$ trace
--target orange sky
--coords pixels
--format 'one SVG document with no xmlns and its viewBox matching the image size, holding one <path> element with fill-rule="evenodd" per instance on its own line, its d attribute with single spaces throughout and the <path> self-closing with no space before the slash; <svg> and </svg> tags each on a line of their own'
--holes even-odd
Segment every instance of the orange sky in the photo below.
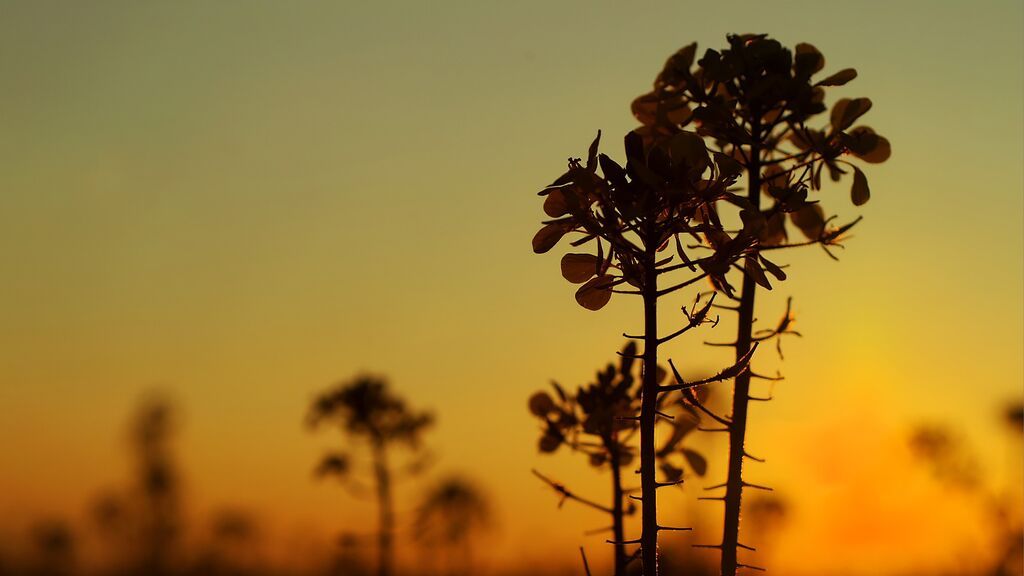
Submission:
<svg viewBox="0 0 1024 576">
<path fill-rule="evenodd" d="M 771 7 L 740 1 L 729 9 L 661 2 L 644 5 L 451 2 L 419 5 L 303 2 L 287 6 L 270 1 L 245 4 L 193 2 L 7 3 L 0 11 L 0 156 L 6 160 L 0 174 L 0 407 L 0 515 L 16 526 L 41 513 L 80 512 L 96 489 L 122 483 L 127 473 L 124 426 L 138 400 L 153 387 L 169 390 L 184 411 L 179 451 L 196 509 L 225 503 L 255 508 L 281 532 L 328 531 L 362 525 L 373 509 L 309 478 L 312 464 L 332 438 L 303 429 L 304 409 L 315 391 L 364 369 L 386 373 L 414 404 L 437 410 L 440 424 L 429 439 L 441 457 L 437 472 L 464 471 L 488 487 L 502 522 L 494 560 L 539 561 L 551 555 L 574 565 L 582 532 L 598 521 L 584 509 L 554 509 L 553 498 L 528 473 L 533 466 L 601 495 L 605 483 L 570 458 L 537 456 L 535 428 L 524 399 L 550 379 L 579 385 L 619 347 L 622 329 L 634 329 L 638 302 L 616 301 L 598 314 L 577 307 L 552 255 L 534 256 L 528 244 L 542 215 L 535 191 L 559 173 L 567 156 L 582 154 L 598 128 L 615 135 L 634 127 L 627 104 L 647 89 L 666 56 L 686 42 L 719 47 L 726 32 L 767 31 L 788 45 L 807 40 L 822 49 L 831 69 L 856 67 L 861 75 L 840 94 L 873 98 L 869 122 L 893 142 L 894 158 L 871 171 L 872 201 L 839 264 L 815 250 L 788 255 L 792 278 L 761 302 L 761 317 L 773 321 L 792 293 L 804 339 L 787 341 L 786 382 L 776 389 L 777 401 L 752 413 L 754 447 L 770 459 L 762 474 L 802 503 L 771 567 L 791 573 L 785 555 L 813 535 L 822 542 L 820 558 L 800 567 L 812 572 L 841 554 L 852 571 L 934 560 L 924 552 L 974 535 L 924 530 L 911 556 L 874 528 L 894 530 L 891 516 L 970 519 L 963 503 L 928 495 L 898 446 L 907 427 L 918 420 L 942 420 L 966 432 L 991 470 L 1002 470 L 1006 454 L 992 414 L 1022 392 L 1024 333 L 1022 219 L 1024 16 L 1019 1 L 991 1 L 983 7 L 930 2 L 792 3 Z M 718 368 L 721 357 L 699 347 L 699 336 L 670 350 L 672 358 L 702 357 L 693 372 Z M 823 434 L 850 449 L 841 458 L 824 463 L 808 455 Z M 852 533 L 863 533 L 868 554 L 853 554 L 841 545 Z M 843 189 L 830 205 L 852 217 Z M 759 360 L 764 372 L 778 363 L 771 352 Z M 875 453 L 857 450 L 865 438 L 881 446 Z"/>
</svg>

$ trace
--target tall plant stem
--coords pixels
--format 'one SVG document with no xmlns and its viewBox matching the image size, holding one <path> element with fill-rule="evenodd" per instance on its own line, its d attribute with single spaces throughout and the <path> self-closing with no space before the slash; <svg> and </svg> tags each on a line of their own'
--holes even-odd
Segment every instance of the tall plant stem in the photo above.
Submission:
<svg viewBox="0 0 1024 576">
<path fill-rule="evenodd" d="M 658 245 L 651 226 L 647 233 L 644 267 L 644 279 L 642 292 L 644 309 L 644 335 L 643 372 L 640 425 L 641 499 L 642 519 L 641 552 L 643 576 L 657 576 L 658 538 L 655 430 L 658 394 L 657 367 L 658 355 L 657 317 L 657 289 L 656 252 Z"/>
<path fill-rule="evenodd" d="M 375 441 L 373 445 L 373 455 L 377 492 L 379 517 L 378 538 L 378 576 L 391 576 L 393 572 L 393 548 L 394 518 L 390 474 L 387 464 L 385 447 L 382 441 Z"/>
<path fill-rule="evenodd" d="M 627 557 L 625 553 L 623 492 L 621 474 L 621 459 L 617 443 L 614 439 L 617 433 L 613 432 L 609 450 L 610 454 L 610 464 L 612 476 L 613 499 L 612 510 L 614 550 L 614 576 L 625 576 L 626 572 Z"/>
<path fill-rule="evenodd" d="M 724 529 L 722 543 L 721 576 L 735 576 L 738 566 L 739 530 L 742 494 L 744 483 L 742 477 L 742 467 L 745 454 L 745 435 L 747 423 L 751 370 L 747 370 L 735 378 L 731 423 L 729 427 L 729 455 L 725 502 Z M 736 344 L 736 357 L 738 361 L 748 353 L 751 347 L 757 285 L 750 275 L 744 274 L 742 286 Z M 755 144 L 751 146 L 748 168 L 748 198 L 755 208 L 759 209 L 761 189 L 761 149 L 757 141 L 760 130 L 759 122 L 755 122 L 752 128 Z M 756 254 L 749 254 L 747 258 L 757 258 Z"/>
</svg>

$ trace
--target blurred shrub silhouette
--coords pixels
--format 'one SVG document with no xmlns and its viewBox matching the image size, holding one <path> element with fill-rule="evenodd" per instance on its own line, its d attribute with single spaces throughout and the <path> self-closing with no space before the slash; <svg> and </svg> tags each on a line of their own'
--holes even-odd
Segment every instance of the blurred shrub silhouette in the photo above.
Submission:
<svg viewBox="0 0 1024 576">
<path fill-rule="evenodd" d="M 378 576 L 389 576 L 394 571 L 394 537 L 395 525 L 392 480 L 394 473 L 388 457 L 392 446 L 402 445 L 416 453 L 421 449 L 421 435 L 434 423 L 432 414 L 411 410 L 403 400 L 391 391 L 386 379 L 361 374 L 350 381 L 338 384 L 315 398 L 307 415 L 307 423 L 312 429 L 327 424 L 337 426 L 354 442 L 363 442 L 369 450 L 379 513 L 378 546 Z M 362 490 L 362 485 L 356 476 L 350 451 L 339 451 L 326 454 L 314 470 L 317 477 L 333 477 L 357 493 Z M 415 476 L 424 468 L 426 460 L 422 457 L 409 464 L 404 471 Z"/>
<path fill-rule="evenodd" d="M 169 573 L 180 528 L 179 491 L 179 477 L 171 449 L 171 438 L 174 432 L 173 410 L 168 400 L 161 398 L 153 398 L 144 404 L 136 418 L 133 428 L 133 437 L 140 484 L 138 488 L 142 498 L 142 505 L 139 530 L 143 542 L 140 563 L 141 572 L 155 576 Z"/>
<path fill-rule="evenodd" d="M 985 481 L 976 458 L 965 441 L 944 425 L 935 423 L 920 425 L 913 429 L 909 437 L 910 448 L 919 461 L 928 467 L 935 479 L 951 488 L 972 496 L 981 508 L 987 510 L 991 519 L 990 526 L 995 534 L 997 549 L 996 559 L 992 566 L 980 569 L 979 573 L 989 576 L 1024 576 L 1024 497 L 1020 490 L 1022 478 L 1020 465 L 1021 441 L 1024 437 L 1023 404 L 1019 400 L 1008 404 L 1002 411 L 1002 422 L 1007 425 L 1009 447 L 1013 455 L 1012 474 L 1008 481 L 1010 492 L 1002 493 Z"/>
<path fill-rule="evenodd" d="M 433 557 L 441 556 L 441 568 L 435 570 L 435 574 L 452 575 L 474 574 L 474 540 L 490 527 L 492 519 L 490 507 L 484 494 L 474 483 L 460 476 L 453 475 L 440 480 L 425 493 L 417 509 L 413 526 L 413 537 Z"/>
<path fill-rule="evenodd" d="M 32 529 L 32 542 L 35 549 L 36 563 L 34 573 L 40 576 L 65 576 L 71 574 L 74 564 L 75 541 L 72 529 L 63 521 L 54 519 L 37 523 Z"/>
</svg>

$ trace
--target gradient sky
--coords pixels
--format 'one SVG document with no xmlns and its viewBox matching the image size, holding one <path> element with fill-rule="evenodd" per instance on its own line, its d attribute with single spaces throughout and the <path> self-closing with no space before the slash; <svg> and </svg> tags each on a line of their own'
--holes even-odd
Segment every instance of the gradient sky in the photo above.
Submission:
<svg viewBox="0 0 1024 576">
<path fill-rule="evenodd" d="M 992 414 L 1022 391 L 1024 338 L 1022 218 L 1024 106 L 1024 12 L 1019 0 L 969 2 L 909 2 L 573 2 L 0 2 L 0 408 L 0 515 L 17 524 L 42 513 L 80 513 L 95 490 L 126 481 L 125 421 L 147 389 L 167 389 L 184 410 L 179 452 L 196 510 L 223 503 L 252 507 L 288 534 L 358 528 L 371 508 L 309 478 L 317 454 L 334 439 L 302 428 L 304 411 L 314 392 L 361 369 L 385 373 L 415 404 L 437 410 L 440 424 L 430 438 L 441 458 L 437 471 L 465 471 L 488 488 L 502 522 L 495 557 L 539 562 L 550 554 L 575 563 L 581 530 L 601 523 L 586 511 L 554 508 L 554 498 L 528 475 L 534 465 L 599 495 L 605 484 L 571 458 L 535 455 L 536 426 L 525 410 L 525 398 L 552 378 L 576 386 L 615 354 L 623 328 L 634 330 L 639 303 L 620 298 L 597 314 L 577 307 L 554 254 L 534 256 L 529 242 L 543 216 L 535 192 L 563 170 L 566 157 L 582 155 L 599 127 L 613 156 L 621 156 L 618 137 L 634 126 L 628 102 L 647 89 L 667 56 L 686 42 L 721 48 L 726 32 L 767 32 L 786 44 L 812 42 L 825 54 L 829 70 L 855 66 L 861 76 L 834 94 L 871 97 L 875 105 L 865 121 L 893 141 L 893 158 L 868 172 L 873 200 L 839 264 L 815 249 L 788 255 L 792 278 L 761 302 L 761 317 L 775 320 L 786 295 L 794 294 L 803 340 L 787 341 L 786 382 L 776 389 L 777 401 L 753 412 L 753 449 L 770 459 L 756 474 L 803 498 L 796 535 L 817 534 L 824 548 L 802 568 L 811 570 L 845 554 L 853 571 L 890 557 L 912 563 L 952 535 L 923 530 L 919 558 L 891 548 L 892 517 L 935 508 L 935 517 L 963 517 L 955 505 L 891 495 L 891 475 L 903 474 L 898 446 L 907 426 L 922 419 L 948 422 L 968 434 L 991 467 L 1006 457 Z M 690 371 L 712 370 L 722 359 L 691 339 L 669 350 L 673 359 L 701 355 Z M 843 217 L 855 216 L 844 184 L 822 196 Z M 836 527 L 876 536 L 850 551 Z M 832 438 L 844 453 L 826 453 L 821 438 Z M 771 352 L 760 361 L 766 371 L 778 364 Z"/>
</svg>

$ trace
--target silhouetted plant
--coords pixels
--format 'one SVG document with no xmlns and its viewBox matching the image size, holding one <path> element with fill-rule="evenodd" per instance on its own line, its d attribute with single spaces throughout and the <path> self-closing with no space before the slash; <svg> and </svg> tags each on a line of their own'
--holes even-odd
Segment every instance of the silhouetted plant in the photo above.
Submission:
<svg viewBox="0 0 1024 576">
<path fill-rule="evenodd" d="M 429 413 L 415 411 L 409 408 L 403 399 L 393 394 L 385 380 L 377 377 L 361 375 L 348 382 L 341 383 L 316 397 L 307 415 L 307 423 L 314 428 L 324 423 L 336 425 L 352 439 L 364 442 L 370 450 L 379 515 L 378 546 L 378 575 L 387 576 L 393 573 L 394 557 L 394 510 L 392 485 L 394 473 L 389 457 L 391 447 L 398 443 L 416 452 L 420 447 L 421 435 L 434 421 Z M 316 468 L 315 474 L 320 477 L 334 477 L 358 491 L 358 481 L 354 478 L 351 453 L 347 451 L 327 453 Z M 413 462 L 406 470 L 415 473 L 422 469 L 423 459 Z"/>
<path fill-rule="evenodd" d="M 126 502 L 118 493 L 110 491 L 102 493 L 96 496 L 90 507 L 90 519 L 100 537 L 104 540 L 107 547 L 113 550 L 120 549 L 125 546 L 126 534 L 128 530 L 128 507 Z"/>
<path fill-rule="evenodd" d="M 413 529 L 414 536 L 424 547 L 446 554 L 447 574 L 473 574 L 473 558 L 472 549 L 473 537 L 489 527 L 491 520 L 491 512 L 486 497 L 472 482 L 459 476 L 449 476 L 431 487 L 424 496 L 416 512 Z"/>
<path fill-rule="evenodd" d="M 771 289 L 770 275 L 784 281 L 785 273 L 765 256 L 770 251 L 799 246 L 819 245 L 834 259 L 831 248 L 840 247 L 842 238 L 860 219 L 838 226 L 808 194 L 822 190 L 821 173 L 826 170 L 833 182 L 852 172 L 851 198 L 854 205 L 863 205 L 870 197 L 867 179 L 853 159 L 876 164 L 889 158 L 890 143 L 867 127 L 853 125 L 873 105 L 868 98 L 843 98 L 835 102 L 823 128 L 812 125 L 826 111 L 825 88 L 845 85 L 858 75 L 851 67 L 819 80 L 812 79 L 824 66 L 824 56 L 810 44 L 798 44 L 793 52 L 763 35 L 730 35 L 725 51 L 707 50 L 694 68 L 696 44 L 688 45 L 670 57 L 655 81 L 653 91 L 636 99 L 632 106 L 647 147 L 653 150 L 686 134 L 704 137 L 716 152 L 730 158 L 747 178 L 747 197 L 730 197 L 728 203 L 717 202 L 708 212 L 713 221 L 718 221 L 720 208 L 736 208 L 743 229 L 736 236 L 755 236 L 757 241 L 746 249 L 743 265 L 734 268 L 743 276 L 738 297 L 724 274 L 712 276 L 713 283 L 738 303 L 730 308 L 739 315 L 736 340 L 726 345 L 735 347 L 737 359 L 745 358 L 756 343 L 788 334 L 791 318 L 788 312 L 779 326 L 759 334 L 754 331 L 756 289 Z M 760 376 L 751 370 L 736 375 L 731 419 L 722 419 L 730 438 L 729 469 L 725 497 L 725 515 L 721 569 L 723 576 L 733 576 L 740 565 L 737 558 L 741 499 L 744 487 L 752 487 L 742 479 L 742 460 L 747 457 L 745 439 L 751 379 Z M 703 245 L 715 251 L 734 236 L 705 233 Z M 807 240 L 790 243 L 785 215 L 792 224 Z M 762 199 L 772 202 L 762 208 Z"/>
<path fill-rule="evenodd" d="M 624 518 L 635 513 L 635 506 L 623 486 L 622 470 L 634 461 L 636 453 L 631 444 L 639 428 L 636 416 L 641 404 L 641 379 L 634 376 L 637 371 L 637 345 L 629 341 L 624 347 L 617 366 L 611 363 L 597 373 L 595 381 L 579 388 L 573 393 L 567 392 L 556 382 L 552 382 L 555 397 L 544 391 L 538 391 L 531 396 L 528 404 L 530 412 L 544 423 L 538 449 L 543 453 L 553 453 L 563 446 L 587 457 L 591 466 L 608 470 L 613 484 L 609 506 L 581 496 L 538 472 L 533 473 L 554 488 L 562 497 L 560 504 L 566 500 L 573 500 L 610 515 L 612 523 L 615 575 L 624 575 L 631 558 L 625 552 Z M 684 438 L 698 426 L 699 416 L 694 408 L 685 404 L 674 415 L 666 404 L 668 395 L 660 395 L 657 408 L 665 433 L 656 451 L 657 465 L 664 475 L 666 484 L 682 484 L 684 463 L 700 477 L 706 473 L 707 461 L 699 452 L 683 445 Z M 659 384 L 664 379 L 665 371 L 659 367 L 657 378 Z"/>
<path fill-rule="evenodd" d="M 1004 407 L 1001 420 L 1007 424 L 1013 463 L 1008 481 L 1011 491 L 1004 493 L 984 481 L 985 475 L 980 473 L 977 459 L 964 438 L 943 425 L 934 423 L 916 426 L 910 435 L 909 444 L 914 456 L 927 466 L 935 479 L 942 484 L 977 499 L 979 505 L 989 513 L 989 526 L 995 537 L 995 557 L 993 563 L 978 572 L 992 576 L 1021 576 L 1024 572 L 1024 511 L 1021 500 L 1020 442 L 1024 436 L 1023 426 L 1024 404 L 1017 400 Z"/>
<path fill-rule="evenodd" d="M 977 486 L 980 480 L 979 465 L 973 454 L 967 448 L 962 439 L 956 436 L 944 425 L 929 424 L 917 426 L 911 435 L 909 444 L 914 455 L 927 463 L 933 476 L 941 482 L 964 489 L 970 490 Z"/>
<path fill-rule="evenodd" d="M 160 398 L 153 398 L 143 405 L 135 420 L 132 433 L 135 447 L 143 506 L 141 512 L 141 531 L 143 546 L 140 570 L 144 573 L 155 576 L 171 572 L 169 563 L 173 560 L 173 550 L 179 529 L 179 479 L 170 443 L 174 428 L 173 411 L 170 402 Z"/>
<path fill-rule="evenodd" d="M 32 527 L 31 536 L 37 557 L 36 561 L 37 565 L 35 573 L 41 576 L 63 576 L 72 573 L 75 550 L 75 538 L 70 526 L 62 520 L 46 520 L 38 523 Z"/>
<path fill-rule="evenodd" d="M 664 484 L 656 478 L 655 423 L 660 394 L 680 390 L 692 397 L 694 387 L 732 377 L 745 370 L 752 350 L 718 375 L 698 382 L 678 382 L 672 386 L 657 383 L 658 347 L 707 321 L 712 299 L 691 314 L 682 328 L 666 336 L 658 335 L 658 305 L 660 298 L 710 277 L 718 285 L 728 289 L 725 277 L 735 262 L 756 246 L 756 236 L 746 231 L 731 237 L 715 216 L 715 204 L 720 201 L 736 202 L 742 200 L 729 190 L 743 169 L 737 161 L 721 152 L 709 152 L 701 136 L 685 131 L 645 148 L 642 137 L 634 131 L 625 136 L 626 167 L 598 152 L 600 132 L 590 147 L 585 164 L 579 159 L 570 159 L 568 171 L 539 193 L 545 197 L 544 211 L 551 218 L 533 238 L 533 250 L 538 253 L 549 252 L 563 237 L 575 233 L 574 247 L 591 245 L 594 252 L 566 254 L 561 260 L 562 275 L 571 282 L 583 284 L 576 292 L 577 303 L 593 311 L 602 308 L 615 293 L 640 295 L 643 302 L 643 335 L 630 337 L 644 341 L 642 389 L 639 418 L 642 532 L 639 540 L 644 576 L 657 575 L 658 531 L 668 529 L 657 524 L 657 489 Z M 690 258 L 680 237 L 713 239 L 710 256 Z M 687 275 L 686 279 L 661 288 L 658 281 L 673 273 Z"/>
<path fill-rule="evenodd" d="M 207 576 L 225 575 L 238 576 L 256 572 L 255 567 L 259 565 L 257 550 L 259 532 L 256 520 L 248 513 L 240 509 L 224 508 L 214 513 L 211 519 L 205 549 L 191 570 L 193 574 Z"/>
</svg>

